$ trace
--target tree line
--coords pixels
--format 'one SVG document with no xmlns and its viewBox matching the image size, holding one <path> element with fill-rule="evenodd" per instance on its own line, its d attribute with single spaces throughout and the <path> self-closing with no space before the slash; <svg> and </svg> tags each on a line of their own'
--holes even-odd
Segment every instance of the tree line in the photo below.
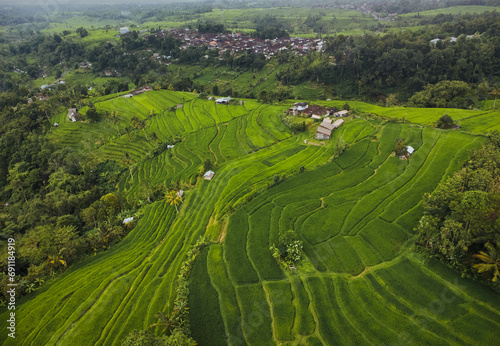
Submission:
<svg viewBox="0 0 500 346">
<path fill-rule="evenodd" d="M 500 220 L 499 216 L 500 208 L 500 133 L 496 131 L 488 134 L 488 139 L 481 148 L 474 150 L 462 168 L 443 182 L 430 194 L 426 194 L 423 200 L 424 214 L 418 223 L 417 232 L 417 244 L 448 263 L 457 268 L 465 274 L 492 282 L 493 288 L 500 289 L 497 281 L 499 276 L 500 262 Z"/>
</svg>

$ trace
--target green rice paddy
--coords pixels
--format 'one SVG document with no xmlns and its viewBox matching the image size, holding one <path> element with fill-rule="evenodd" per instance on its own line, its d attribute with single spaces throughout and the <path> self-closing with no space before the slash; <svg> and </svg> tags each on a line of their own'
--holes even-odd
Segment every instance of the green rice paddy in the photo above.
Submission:
<svg viewBox="0 0 500 346">
<path fill-rule="evenodd" d="M 4 345 L 119 345 L 132 329 L 144 329 L 155 322 L 155 312 L 171 312 L 175 295 L 175 280 L 188 251 L 202 234 L 214 241 L 197 258 L 190 280 L 190 321 L 193 334 L 199 345 L 245 345 L 418 344 L 495 344 L 500 336 L 500 297 L 485 286 L 464 278 L 436 260 L 411 252 L 413 230 L 422 214 L 421 199 L 466 160 L 469 151 L 482 143 L 484 131 L 500 126 L 493 111 L 387 108 L 356 102 L 348 102 L 362 117 L 350 117 L 325 146 L 306 145 L 303 140 L 312 138 L 315 128 L 294 136 L 280 119 L 287 105 L 265 105 L 252 100 L 236 105 L 218 105 L 193 94 L 167 91 L 150 91 L 132 98 L 114 97 L 95 102 L 97 109 L 108 112 L 117 111 L 119 116 L 115 125 L 108 117 L 97 123 L 69 123 L 64 112 L 52 118 L 61 124 L 51 132 L 52 139 L 68 146 L 86 147 L 100 159 L 115 159 L 124 164 L 123 158 L 127 152 L 135 161 L 133 176 L 126 174 L 118 184 L 119 191 L 130 200 L 142 198 L 143 185 L 182 185 L 185 192 L 179 214 L 162 200 L 145 206 L 144 216 L 121 243 L 76 265 L 32 294 L 18 301 L 16 340 L 7 338 L 5 329 L 0 332 Z M 279 235 L 293 228 L 304 243 L 304 259 L 294 270 L 284 269 L 272 257 L 269 247 L 278 242 Z M 464 130 L 441 131 L 424 125 L 431 123 L 445 112 L 452 116 Z M 151 138 L 153 131 L 161 141 L 178 135 L 183 140 L 155 157 L 147 154 L 157 146 Z M 397 138 L 417 149 L 407 161 L 391 155 Z M 147 121 L 147 129 L 134 131 L 129 139 L 123 132 L 134 115 Z M 215 177 L 210 181 L 201 180 L 203 163 L 207 158 L 214 164 Z M 334 158 L 334 144 L 340 136 L 351 146 L 339 158 Z M 406 118 L 407 123 L 382 121 L 382 117 Z M 275 175 L 286 176 L 280 184 L 272 186 Z M 345 101 L 321 101 L 330 106 L 341 106 Z M 7 319 L 7 311 L 0 318 Z"/>
</svg>

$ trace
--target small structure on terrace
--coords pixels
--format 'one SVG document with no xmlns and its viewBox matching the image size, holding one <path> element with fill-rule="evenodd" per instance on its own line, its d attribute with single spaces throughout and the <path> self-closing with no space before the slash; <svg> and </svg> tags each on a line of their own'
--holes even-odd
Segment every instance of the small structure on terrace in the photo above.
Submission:
<svg viewBox="0 0 500 346">
<path fill-rule="evenodd" d="M 70 121 L 75 122 L 81 120 L 82 117 L 80 113 L 77 112 L 76 108 L 70 108 L 69 110 L 68 108 L 68 113 L 67 115 Z"/>
<path fill-rule="evenodd" d="M 222 97 L 224 98 L 220 98 L 215 101 L 216 103 L 223 104 L 228 104 L 231 99 L 231 97 Z"/>
<path fill-rule="evenodd" d="M 339 119 L 332 123 L 331 119 L 327 118 L 325 118 L 321 124 L 319 126 L 317 130 L 316 137 L 314 137 L 318 140 L 328 140 L 331 138 L 331 134 L 332 130 L 337 128 L 342 125 L 344 121 L 343 119 Z"/>
<path fill-rule="evenodd" d="M 215 173 L 211 170 L 210 170 L 206 172 L 203 177 L 206 180 L 212 180 L 212 177 L 213 179 Z"/>
</svg>

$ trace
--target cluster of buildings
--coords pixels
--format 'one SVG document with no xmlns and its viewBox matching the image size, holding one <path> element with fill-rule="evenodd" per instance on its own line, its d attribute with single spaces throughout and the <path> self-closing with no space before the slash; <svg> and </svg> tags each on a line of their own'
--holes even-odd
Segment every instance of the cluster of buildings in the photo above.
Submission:
<svg viewBox="0 0 500 346">
<path fill-rule="evenodd" d="M 78 112 L 76 108 L 70 108 L 69 110 L 68 108 L 68 113 L 67 115 L 69 120 L 72 122 L 80 121 L 82 118 L 81 114 L 79 113 Z"/>
<path fill-rule="evenodd" d="M 319 120 L 324 119 L 317 129 L 316 138 L 318 140 L 329 140 L 333 130 L 339 127 L 343 124 L 344 120 L 340 118 L 346 117 L 350 114 L 348 110 L 339 110 L 333 107 L 328 108 L 317 105 L 310 105 L 306 102 L 297 102 L 292 107 L 287 110 L 287 114 L 298 116 L 305 116 Z M 331 118 L 339 118 L 335 121 Z"/>
<path fill-rule="evenodd" d="M 123 97 L 125 98 L 129 98 L 135 96 L 136 96 L 145 92 L 150 91 L 153 89 L 149 86 L 145 86 L 145 87 L 134 90 L 129 93 L 124 95 Z"/>
<path fill-rule="evenodd" d="M 348 110 L 338 110 L 337 108 L 333 107 L 328 108 L 317 105 L 311 105 L 307 102 L 299 102 L 296 103 L 286 111 L 288 114 L 298 116 L 296 115 L 308 116 L 314 119 L 320 119 L 324 116 L 329 117 L 327 116 L 336 117 L 344 117 L 348 116 L 349 112 Z"/>
<path fill-rule="evenodd" d="M 193 29 L 181 29 L 177 28 L 175 29 L 161 30 L 156 33 L 157 38 L 170 35 L 183 41 L 184 43 L 181 47 L 182 50 L 192 46 L 197 47 L 204 45 L 208 45 L 209 49 L 219 49 L 220 59 L 227 50 L 232 54 L 248 50 L 254 54 L 263 53 L 268 59 L 280 51 L 289 50 L 293 51 L 297 55 L 304 55 L 309 51 L 324 51 L 324 42 L 320 39 L 291 37 L 268 39 L 253 38 L 247 35 L 240 33 L 206 33 L 202 34 Z"/>
<path fill-rule="evenodd" d="M 61 84 L 65 84 L 65 81 L 59 79 L 54 82 L 55 83 L 43 85 L 39 88 L 42 90 L 47 89 L 51 90 L 54 87 Z"/>
<path fill-rule="evenodd" d="M 447 39 L 441 39 L 437 38 L 430 40 L 430 44 L 431 43 L 435 45 L 440 41 L 448 41 L 454 43 L 452 42 L 457 42 L 457 38 L 455 37 L 450 37 Z M 466 35 L 466 39 L 479 38 L 479 35 L 475 35 L 477 34 L 473 35 Z"/>
<path fill-rule="evenodd" d="M 322 122 L 319 126 L 317 130 L 316 137 L 314 137 L 318 140 L 328 140 L 331 138 L 331 134 L 333 130 L 339 127 L 343 124 L 344 120 L 342 119 L 338 119 L 334 121 L 332 119 L 325 117 Z"/>
</svg>

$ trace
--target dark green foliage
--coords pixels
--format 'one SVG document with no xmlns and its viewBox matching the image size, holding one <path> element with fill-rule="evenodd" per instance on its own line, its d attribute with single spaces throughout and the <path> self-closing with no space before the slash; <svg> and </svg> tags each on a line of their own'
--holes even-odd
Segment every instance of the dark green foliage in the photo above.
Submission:
<svg viewBox="0 0 500 346">
<path fill-rule="evenodd" d="M 206 172 L 212 169 L 213 167 L 213 165 L 210 159 L 208 158 L 204 161 L 203 166 L 203 171 Z"/>
<path fill-rule="evenodd" d="M 297 133 L 304 132 L 307 128 L 304 120 L 302 123 L 293 123 L 290 127 L 293 133 Z"/>
<path fill-rule="evenodd" d="M 470 271 L 470 256 L 482 250 L 484 245 L 489 242 L 494 244 L 500 241 L 496 209 L 500 208 L 500 200 L 497 189 L 495 187 L 497 178 L 500 173 L 500 148 L 498 144 L 499 132 L 490 133 L 489 141 L 473 153 L 463 168 L 438 186 L 432 194 L 427 194 L 423 201 L 425 213 L 419 223 L 418 231 L 419 235 L 418 242 L 432 252 L 440 255 L 455 265 L 462 265 L 464 270 Z"/>
<path fill-rule="evenodd" d="M 197 344 L 194 341 L 185 336 L 182 332 L 177 330 L 173 332 L 173 334 L 169 336 L 155 336 L 154 333 L 148 330 L 133 330 L 121 344 L 123 346 L 193 346 Z"/>
<path fill-rule="evenodd" d="M 404 141 L 402 139 L 398 139 L 394 150 L 395 154 L 399 157 L 408 155 L 407 154 L 407 149 L 408 149 L 406 145 L 404 145 Z"/>
<path fill-rule="evenodd" d="M 122 343 L 122 346 L 142 346 L 161 345 L 165 345 L 165 342 L 160 337 L 156 337 L 151 331 L 143 330 L 133 330 L 128 336 Z"/>
<path fill-rule="evenodd" d="M 86 115 L 86 116 L 90 121 L 94 122 L 98 122 L 101 118 L 101 116 L 99 113 L 95 108 L 96 107 L 91 107 L 87 110 Z"/>
<path fill-rule="evenodd" d="M 289 37 L 289 33 L 285 29 L 283 23 L 278 20 L 275 16 L 264 16 L 255 20 L 256 24 L 256 31 L 251 36 L 256 37 L 262 39 L 272 39 L 284 37 Z"/>
<path fill-rule="evenodd" d="M 271 249 L 273 252 L 273 256 L 279 260 L 285 265 L 291 266 L 296 263 L 300 261 L 302 256 L 303 242 L 299 240 L 297 234 L 292 230 L 287 230 L 284 234 L 280 235 L 279 240 L 277 247 L 273 245 Z"/>
<path fill-rule="evenodd" d="M 473 90 L 470 85 L 462 81 L 441 81 L 434 85 L 427 85 L 424 90 L 415 94 L 408 102 L 409 106 L 420 107 L 452 108 L 469 108 L 477 103 L 477 99 L 473 92 Z"/>
<path fill-rule="evenodd" d="M 203 22 L 199 21 L 197 27 L 199 33 L 222 33 L 226 31 L 224 24 L 211 21 Z"/>
<path fill-rule="evenodd" d="M 88 31 L 85 28 L 81 27 L 77 29 L 76 28 L 76 33 L 78 33 L 79 34 L 81 38 L 83 38 L 89 35 Z"/>
<path fill-rule="evenodd" d="M 445 114 L 439 119 L 436 125 L 436 127 L 443 129 L 448 129 L 452 128 L 454 124 L 453 120 L 449 115 Z"/>
<path fill-rule="evenodd" d="M 335 157 L 337 157 L 341 156 L 344 152 L 345 151 L 350 148 L 350 144 L 345 140 L 343 136 L 340 136 L 336 139 L 335 144 L 335 148 L 334 153 Z"/>
</svg>

